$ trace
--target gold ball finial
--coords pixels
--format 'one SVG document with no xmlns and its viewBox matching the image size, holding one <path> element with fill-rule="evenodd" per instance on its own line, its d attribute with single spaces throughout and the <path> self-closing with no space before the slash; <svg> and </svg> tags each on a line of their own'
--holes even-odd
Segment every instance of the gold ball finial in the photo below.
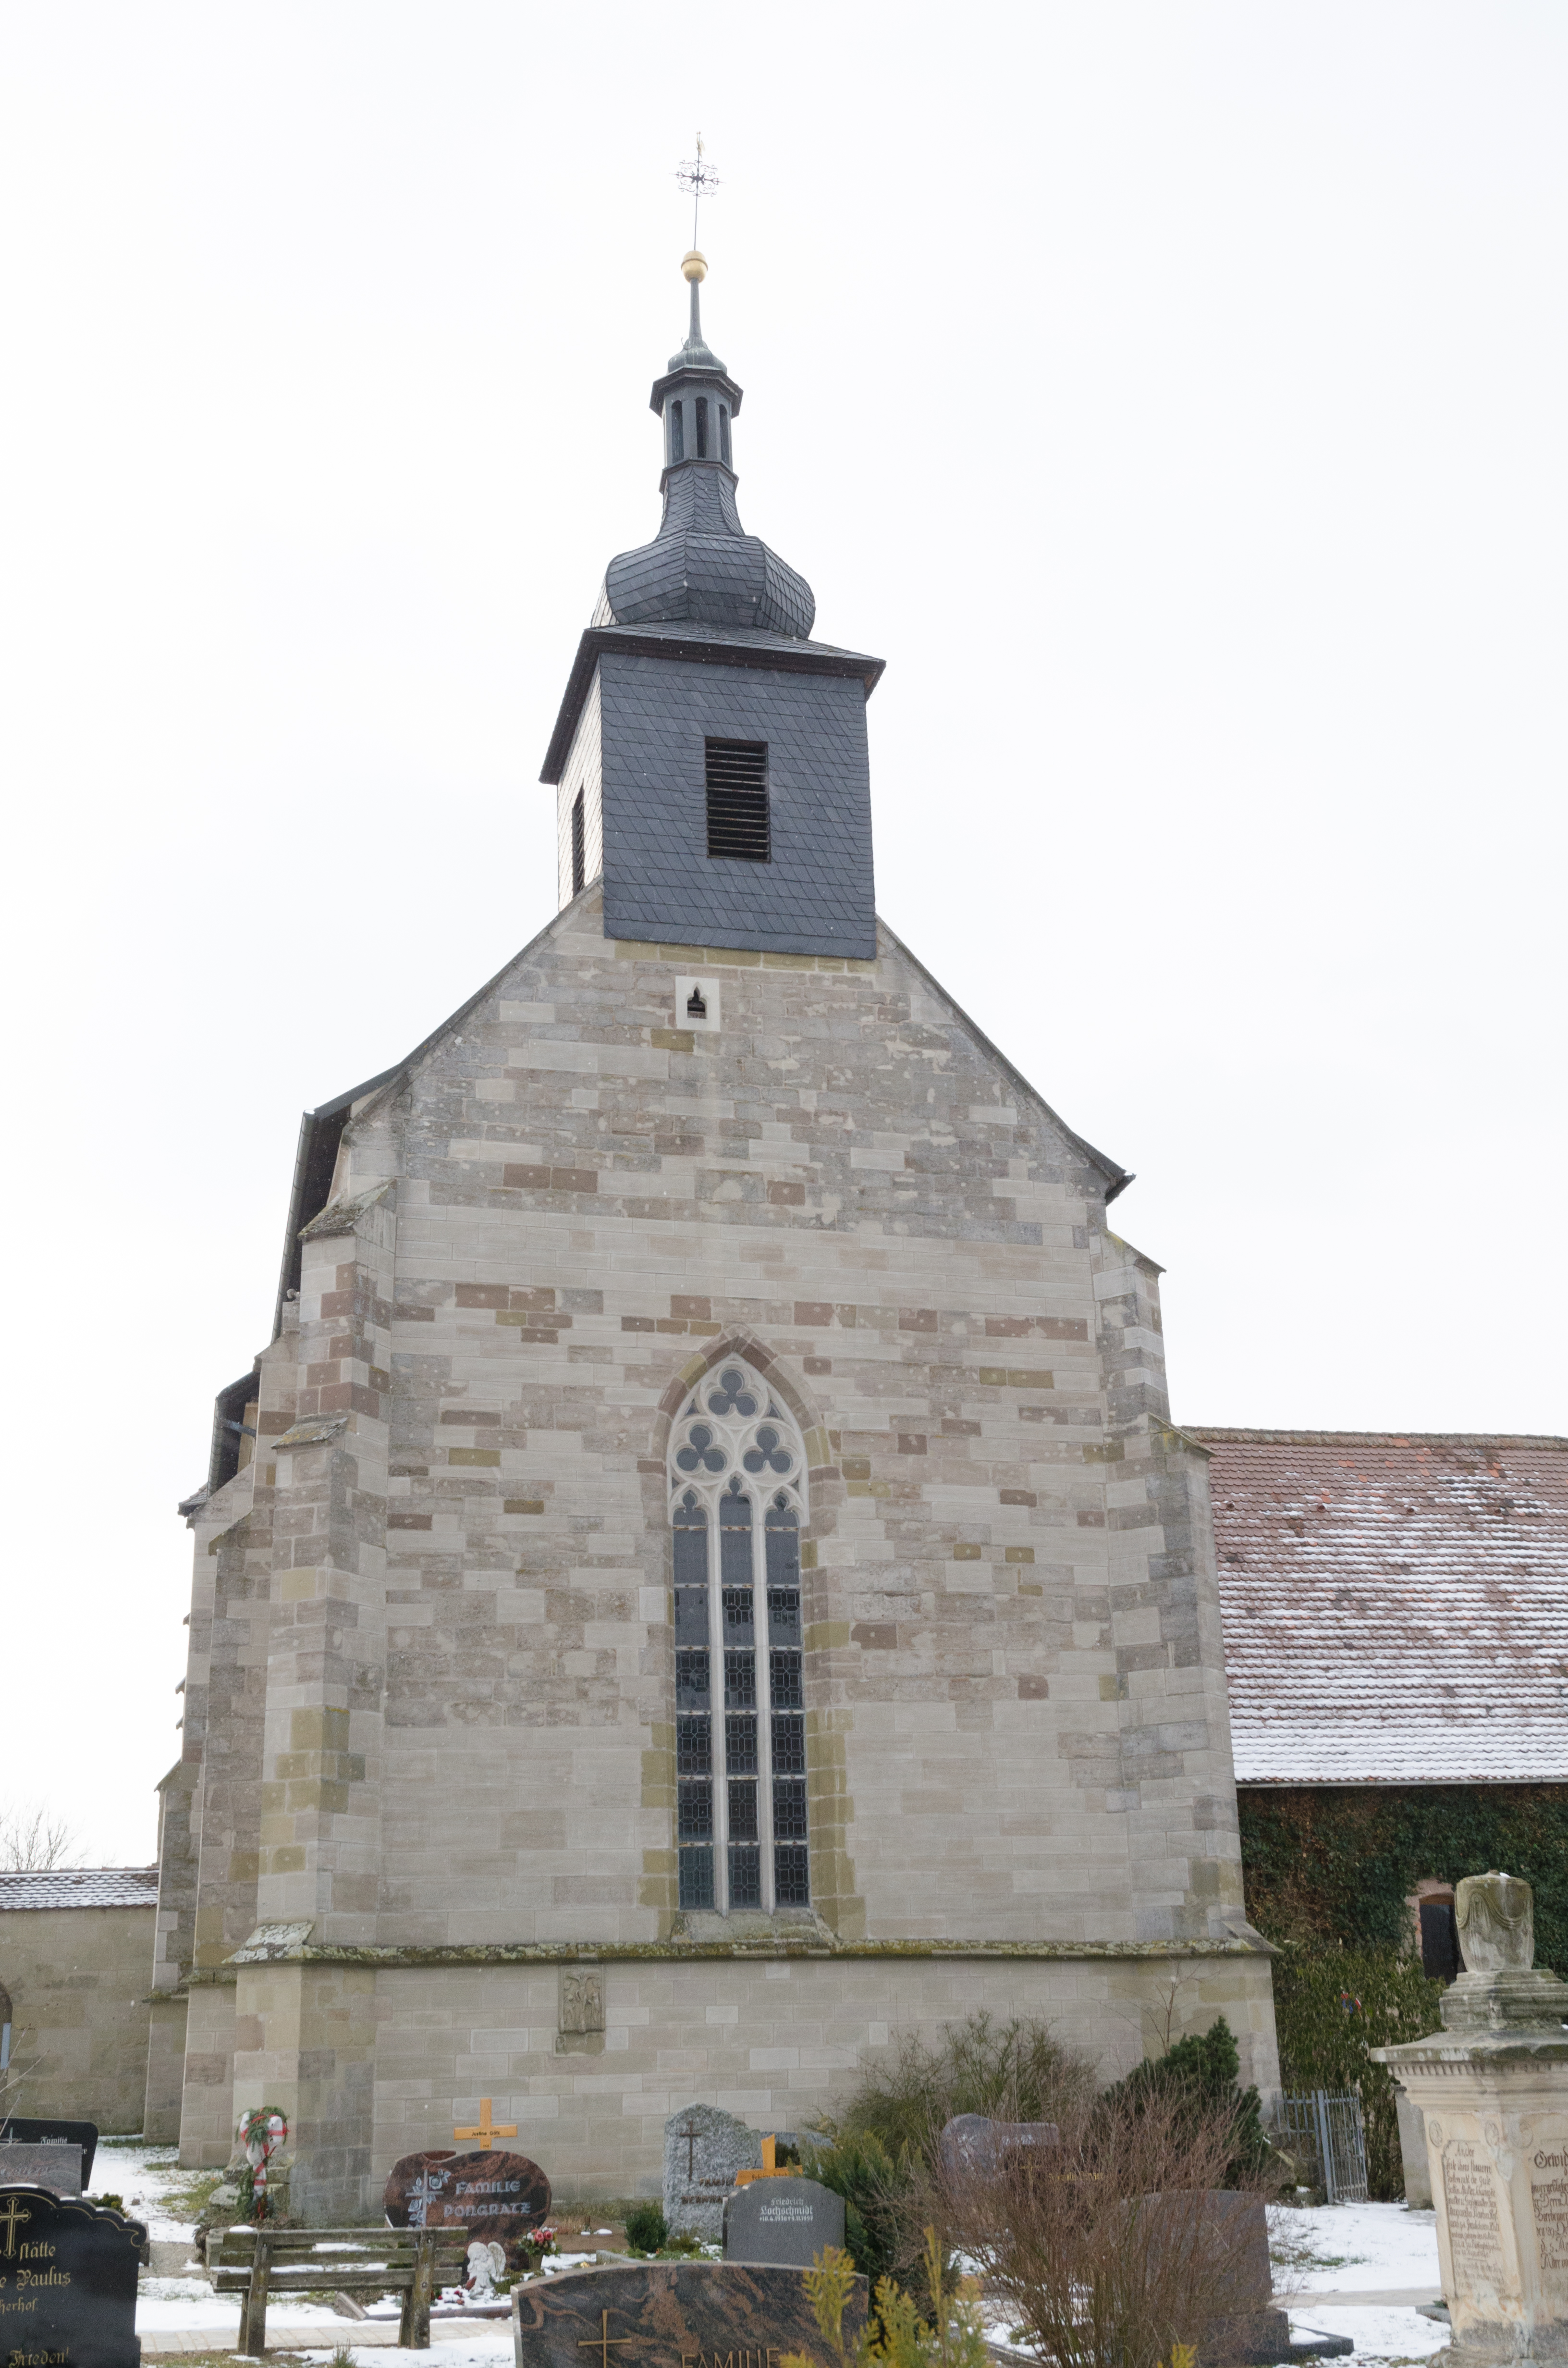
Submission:
<svg viewBox="0 0 1568 2368">
<path fill-rule="evenodd" d="M 694 248 L 684 256 L 681 268 L 684 277 L 688 282 L 699 283 L 705 279 L 708 267 L 704 256 Z"/>
</svg>

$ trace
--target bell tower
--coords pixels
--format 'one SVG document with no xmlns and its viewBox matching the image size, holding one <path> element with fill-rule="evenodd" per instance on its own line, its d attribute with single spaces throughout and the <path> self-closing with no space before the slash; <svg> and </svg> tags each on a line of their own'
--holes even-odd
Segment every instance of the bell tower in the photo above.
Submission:
<svg viewBox="0 0 1568 2368">
<path fill-rule="evenodd" d="M 736 502 L 735 429 L 744 393 L 704 340 L 699 299 L 707 262 L 693 249 L 681 267 L 689 287 L 689 334 L 651 391 L 651 407 L 661 423 L 663 519 L 653 541 L 611 559 L 592 623 L 582 637 L 541 776 L 557 790 L 561 904 L 602 879 L 605 934 L 644 941 L 872 959 L 876 938 L 865 703 L 882 671 L 882 661 L 812 641 L 815 600 L 806 579 L 742 525 Z"/>
</svg>

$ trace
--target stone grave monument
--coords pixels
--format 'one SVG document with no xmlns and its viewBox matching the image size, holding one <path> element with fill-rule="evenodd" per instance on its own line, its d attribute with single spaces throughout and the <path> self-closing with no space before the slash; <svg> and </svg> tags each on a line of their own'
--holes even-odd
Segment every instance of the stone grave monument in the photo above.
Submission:
<svg viewBox="0 0 1568 2368">
<path fill-rule="evenodd" d="M 1421 2040 L 1372 2051 L 1374 2059 L 1388 2065 L 1422 2118 L 1437 2226 L 1440 2269 L 1453 2333 L 1448 2359 L 1459 2363 L 1568 2362 L 1568 1985 L 1533 1964 L 1533 1896 L 1528 1883 L 1495 1871 L 1460 1882 L 1455 1899 L 1464 1970 L 1445 1991 L 1439 2009 L 1443 2029 Z"/>
<path fill-rule="evenodd" d="M 800 2269 L 691 2261 L 665 2261 L 564 2272 L 513 2288 L 512 2318 L 516 2368 L 680 2368 L 733 2360 L 736 2368 L 771 2368 L 780 2355 L 792 2351 L 821 2359 L 824 2347 Z M 851 2347 L 867 2321 L 867 2281 L 857 2276 L 844 2317 L 845 2337 Z"/>
<path fill-rule="evenodd" d="M 64 2368 L 140 2368 L 141 2350 L 135 2331 L 138 2268 L 147 2248 L 146 2226 L 127 2214 L 35 2185 L 10 2185 L 0 2191 L 0 2353 L 7 2362 L 64 2362 Z"/>
<path fill-rule="evenodd" d="M 480 2137 L 483 2150 L 463 2153 L 443 2148 L 426 2150 L 400 2158 L 390 2171 L 382 2198 L 388 2225 L 400 2227 L 466 2227 L 475 2242 L 502 2245 L 513 2267 L 521 2267 L 528 2234 L 548 2215 L 551 2198 L 551 2183 L 541 2168 L 528 2157 L 491 2147 L 491 2138 L 517 2135 L 516 2125 L 498 2125 L 491 2121 L 491 2100 L 483 2099 L 480 2124 L 453 2131 L 456 2138 Z"/>
<path fill-rule="evenodd" d="M 722 2242 L 724 2261 L 809 2268 L 826 2245 L 843 2248 L 845 2238 L 845 2201 L 812 2178 L 773 2176 L 739 2188 L 725 2199 L 722 2211 Z"/>
<path fill-rule="evenodd" d="M 969 2170 L 984 2172 L 995 2169 L 1009 2152 L 1060 2146 L 1060 2127 L 1054 2123 L 1019 2123 L 999 2122 L 976 2113 L 967 2113 L 951 2118 L 943 2128 L 939 2141 L 939 2154 L 944 2168 L 951 2176 Z"/>
<path fill-rule="evenodd" d="M 98 2127 L 89 2121 L 11 2116 L 0 2118 L 0 2180 L 35 2176 L 19 2169 L 19 2158 L 3 2151 L 9 2146 L 63 2146 L 79 2149 L 79 2175 L 75 2187 L 67 2189 L 59 2185 L 56 2179 L 38 2173 L 41 2183 L 62 2192 L 78 2192 L 90 2184 L 98 2136 Z"/>
<path fill-rule="evenodd" d="M 37 2183 L 62 2196 L 79 2196 L 83 2189 L 83 2151 L 79 2145 L 56 2138 L 38 2143 L 0 2142 L 0 2187 L 20 2182 Z"/>
<path fill-rule="evenodd" d="M 692 2105 L 671 2116 L 665 2125 L 663 2208 L 670 2232 L 716 2243 L 722 2239 L 724 2200 L 737 2183 L 737 2174 L 744 2169 L 761 2169 L 763 2163 L 761 2135 L 733 2116 L 712 2106 Z"/>
</svg>

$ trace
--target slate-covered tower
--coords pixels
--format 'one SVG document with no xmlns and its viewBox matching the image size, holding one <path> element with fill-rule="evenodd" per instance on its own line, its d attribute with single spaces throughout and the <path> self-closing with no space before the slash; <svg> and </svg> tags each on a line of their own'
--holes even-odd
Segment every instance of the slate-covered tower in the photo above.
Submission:
<svg viewBox="0 0 1568 2368">
<path fill-rule="evenodd" d="M 1277 2080 L 1267 1953 L 1245 1925 L 1204 1452 L 1169 1426 L 1155 1266 L 1109 1227 L 1125 1171 L 1073 1132 L 874 913 L 866 715 L 881 662 L 813 641 L 810 586 L 740 522 L 734 465 L 742 391 L 702 338 L 693 256 L 690 336 L 653 390 L 663 438 L 663 521 L 653 541 L 614 559 L 574 666 L 544 769 L 560 800 L 560 911 L 534 940 L 405 1058 L 304 1117 L 271 1341 L 217 1400 L 208 1480 L 183 1508 L 197 1535 L 182 1756 L 163 1787 L 158 1967 L 146 2128 L 197 2163 L 226 2160 L 239 2112 L 267 2103 L 289 2116 L 290 2206 L 319 2222 L 373 2216 L 390 2164 L 473 2123 L 482 2096 L 564 2192 L 657 2192 L 666 2118 L 698 2101 L 793 2129 L 897 2037 L 976 2010 L 1045 2017 L 1117 2073 L 1160 2031 L 1230 2016 L 1250 2079 Z"/>
<path fill-rule="evenodd" d="M 688 257 L 691 332 L 651 393 L 664 435 L 663 520 L 653 541 L 611 560 L 593 624 L 583 638 L 542 775 L 558 788 L 562 902 L 602 872 L 606 934 L 613 938 L 870 960 L 876 950 L 866 703 L 882 662 L 811 641 L 815 602 L 808 583 L 740 522 L 733 450 L 743 392 L 703 340 L 699 306 L 703 258 Z"/>
</svg>

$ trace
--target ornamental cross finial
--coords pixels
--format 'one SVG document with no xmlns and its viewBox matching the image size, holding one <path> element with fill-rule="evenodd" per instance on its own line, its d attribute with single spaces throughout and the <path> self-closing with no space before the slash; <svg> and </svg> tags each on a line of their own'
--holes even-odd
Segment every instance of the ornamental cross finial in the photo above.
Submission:
<svg viewBox="0 0 1568 2368">
<path fill-rule="evenodd" d="M 697 250 L 699 206 L 702 197 L 720 185 L 719 176 L 706 163 L 703 140 L 699 132 L 696 142 L 697 153 L 694 159 L 683 160 L 676 169 L 676 176 L 679 187 L 692 194 L 694 206 L 693 220 L 692 249 Z"/>
</svg>

